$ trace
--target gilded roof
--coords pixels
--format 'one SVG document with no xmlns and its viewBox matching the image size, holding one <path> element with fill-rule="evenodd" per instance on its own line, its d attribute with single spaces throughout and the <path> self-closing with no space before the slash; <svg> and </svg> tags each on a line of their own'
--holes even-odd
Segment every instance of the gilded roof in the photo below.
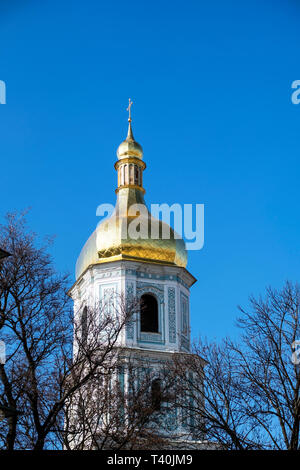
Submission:
<svg viewBox="0 0 300 470">
<path fill-rule="evenodd" d="M 187 254 L 184 241 L 180 238 L 177 238 L 173 229 L 163 222 L 156 219 L 151 215 L 145 205 L 145 210 L 143 214 L 132 216 L 129 209 L 133 204 L 144 204 L 143 194 L 138 189 L 124 188 L 118 192 L 118 197 L 115 210 L 111 217 L 100 223 L 84 245 L 76 264 L 76 279 L 91 265 L 109 262 L 117 260 L 134 260 L 138 261 L 171 265 L 186 267 L 187 261 Z M 133 237 L 130 228 L 132 222 L 139 223 L 138 230 L 143 226 L 142 235 L 148 232 L 148 238 L 139 238 Z M 159 238 L 151 238 L 151 226 L 156 228 Z M 169 238 L 162 238 L 169 234 Z"/>
<path fill-rule="evenodd" d="M 111 217 L 100 223 L 84 245 L 76 263 L 76 280 L 91 265 L 119 260 L 135 260 L 143 262 L 171 265 L 186 267 L 187 261 L 187 254 L 184 241 L 179 237 L 169 225 L 154 218 L 148 210 L 143 197 L 145 191 L 141 184 L 137 185 L 130 182 L 118 186 L 116 207 Z M 129 123 L 127 139 L 120 144 L 117 153 L 120 165 L 138 165 L 141 171 L 145 168 L 145 164 L 141 165 L 143 154 L 142 148 L 134 139 L 131 126 L 131 119 L 130 108 L 132 103 L 129 99 Z M 139 204 L 139 212 L 133 212 L 132 208 Z M 118 172 L 118 164 L 116 168 Z"/>
</svg>

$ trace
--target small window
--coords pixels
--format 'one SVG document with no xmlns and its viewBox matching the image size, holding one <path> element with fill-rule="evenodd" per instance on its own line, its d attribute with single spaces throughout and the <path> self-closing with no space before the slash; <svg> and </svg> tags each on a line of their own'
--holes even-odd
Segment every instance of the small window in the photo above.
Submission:
<svg viewBox="0 0 300 470">
<path fill-rule="evenodd" d="M 152 381 L 151 388 L 151 398 L 152 406 L 154 410 L 159 411 L 161 407 L 162 396 L 161 389 L 161 383 L 159 379 L 155 379 Z"/>
<path fill-rule="evenodd" d="M 86 345 L 88 333 L 87 314 L 87 307 L 84 307 L 82 314 L 81 325 L 81 334 L 82 344 Z"/>
<path fill-rule="evenodd" d="M 156 299 L 153 295 L 149 294 L 144 294 L 141 298 L 141 332 L 150 332 L 157 333 L 159 332 L 158 323 L 158 304 Z"/>
<path fill-rule="evenodd" d="M 134 184 L 137 185 L 139 184 L 139 168 L 136 166 L 135 165 L 134 172 Z"/>
</svg>

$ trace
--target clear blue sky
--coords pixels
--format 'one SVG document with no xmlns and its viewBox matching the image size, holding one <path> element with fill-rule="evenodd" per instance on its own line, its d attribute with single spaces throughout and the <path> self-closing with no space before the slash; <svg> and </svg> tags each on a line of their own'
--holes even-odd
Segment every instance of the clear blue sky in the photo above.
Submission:
<svg viewBox="0 0 300 470">
<path fill-rule="evenodd" d="M 7 105 L 0 105 L 1 167 L 1 218 L 7 211 L 31 207 L 29 225 L 40 235 L 56 234 L 53 252 L 58 269 L 74 272 L 75 262 L 82 246 L 98 222 L 95 214 L 98 203 L 115 201 L 116 173 L 113 167 L 117 147 L 126 134 L 126 107 L 129 96 L 134 100 L 133 112 L 135 137 L 143 146 L 147 168 L 144 177 L 147 203 L 205 203 L 205 247 L 199 252 L 190 252 L 188 268 L 199 281 L 192 289 L 191 310 L 193 334 L 201 333 L 211 338 L 235 333 L 234 324 L 238 304 L 246 305 L 249 294 L 262 292 L 267 284 L 280 287 L 286 279 L 299 280 L 300 250 L 299 178 L 300 162 L 299 148 L 300 106 L 291 104 L 291 82 L 300 78 L 300 8 L 297 0 L 231 1 L 132 1 L 2 0 L 0 8 L 0 78 L 7 84 Z"/>
</svg>

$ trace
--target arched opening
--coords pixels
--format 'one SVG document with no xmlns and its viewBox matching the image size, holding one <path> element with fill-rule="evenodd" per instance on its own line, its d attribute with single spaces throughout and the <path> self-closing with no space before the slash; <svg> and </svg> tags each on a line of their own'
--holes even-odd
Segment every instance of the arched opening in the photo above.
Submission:
<svg viewBox="0 0 300 470">
<path fill-rule="evenodd" d="M 149 294 L 145 294 L 141 296 L 141 331 L 146 332 L 159 333 L 158 320 L 158 304 L 156 299 L 153 295 Z"/>
<path fill-rule="evenodd" d="M 161 385 L 160 379 L 155 379 L 152 381 L 151 388 L 151 400 L 152 406 L 154 410 L 159 411 L 161 407 L 162 398 Z"/>
</svg>

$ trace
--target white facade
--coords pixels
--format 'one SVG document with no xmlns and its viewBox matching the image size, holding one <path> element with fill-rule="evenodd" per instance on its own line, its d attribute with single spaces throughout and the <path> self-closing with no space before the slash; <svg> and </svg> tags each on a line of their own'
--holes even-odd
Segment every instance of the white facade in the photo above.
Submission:
<svg viewBox="0 0 300 470">
<path fill-rule="evenodd" d="M 138 298 L 147 292 L 156 298 L 158 305 L 158 332 L 141 332 L 140 319 L 137 318 L 127 324 L 126 328 L 120 337 L 119 346 L 124 347 L 137 348 L 170 352 L 190 352 L 190 317 L 189 306 L 190 286 L 196 281 L 186 269 L 180 267 L 129 261 L 124 260 L 90 266 L 72 288 L 70 294 L 74 301 L 74 315 L 79 314 L 84 305 L 93 308 L 110 298 L 116 298 L 122 294 L 127 298 L 131 297 Z"/>
<path fill-rule="evenodd" d="M 76 272 L 77 280 L 69 292 L 74 302 L 74 315 L 76 324 L 80 325 L 85 307 L 93 310 L 105 305 L 106 313 L 111 310 L 111 315 L 118 315 L 116 304 L 110 305 L 122 298 L 126 302 L 131 299 L 142 300 L 151 298 L 155 306 L 155 328 L 145 327 L 145 313 L 140 309 L 138 313 L 128 321 L 121 333 L 115 346 L 120 350 L 125 363 L 130 354 L 149 369 L 149 365 L 159 377 L 160 370 L 171 361 L 174 353 L 190 353 L 190 288 L 196 280 L 186 269 L 187 256 L 184 242 L 176 236 L 172 228 L 169 240 L 154 238 L 149 240 L 121 239 L 117 229 L 128 222 L 128 212 L 130 207 L 136 203 L 144 205 L 146 215 L 143 220 L 146 224 L 153 219 L 146 207 L 143 196 L 145 191 L 142 185 L 142 175 L 145 165 L 142 160 L 143 154 L 141 146 L 133 138 L 130 119 L 127 139 L 118 147 L 118 161 L 115 166 L 118 173 L 117 203 L 115 213 L 110 217 L 115 223 L 108 233 L 105 229 L 105 224 L 99 224 L 84 246 L 78 259 Z M 179 417 L 176 408 L 167 413 L 170 424 L 170 437 L 184 435 L 182 428 L 183 418 Z M 125 367 L 119 379 L 126 392 L 129 379 Z M 137 179 L 127 179 L 126 164 L 137 175 Z M 152 318 L 151 309 L 148 305 L 148 318 Z M 166 224 L 157 221 L 161 230 Z"/>
<path fill-rule="evenodd" d="M 124 260 L 107 263 L 92 265 L 85 271 L 70 290 L 70 294 L 74 301 L 74 316 L 80 316 L 85 306 L 91 309 L 98 308 L 100 312 L 102 301 L 107 306 L 109 299 L 117 299 L 123 295 L 128 299 L 130 297 L 138 299 L 144 294 L 150 294 L 156 298 L 158 305 L 158 332 L 141 332 L 141 324 L 139 316 L 128 323 L 122 332 L 116 345 L 121 351 L 125 366 L 119 378 L 124 392 L 128 391 L 130 377 L 126 371 L 126 358 L 133 357 L 138 361 L 140 368 L 143 363 L 145 367 L 152 370 L 152 377 L 160 377 L 160 372 L 172 359 L 172 353 L 190 353 L 190 317 L 189 306 L 190 286 L 195 282 L 195 278 L 184 268 L 180 267 L 129 261 Z M 171 438 L 189 435 L 187 428 L 182 426 L 182 417 L 173 406 L 164 412 L 164 427 L 163 436 L 167 432 Z M 77 324 L 80 324 L 80 318 L 76 318 Z M 118 310 L 114 309 L 113 315 Z"/>
</svg>

